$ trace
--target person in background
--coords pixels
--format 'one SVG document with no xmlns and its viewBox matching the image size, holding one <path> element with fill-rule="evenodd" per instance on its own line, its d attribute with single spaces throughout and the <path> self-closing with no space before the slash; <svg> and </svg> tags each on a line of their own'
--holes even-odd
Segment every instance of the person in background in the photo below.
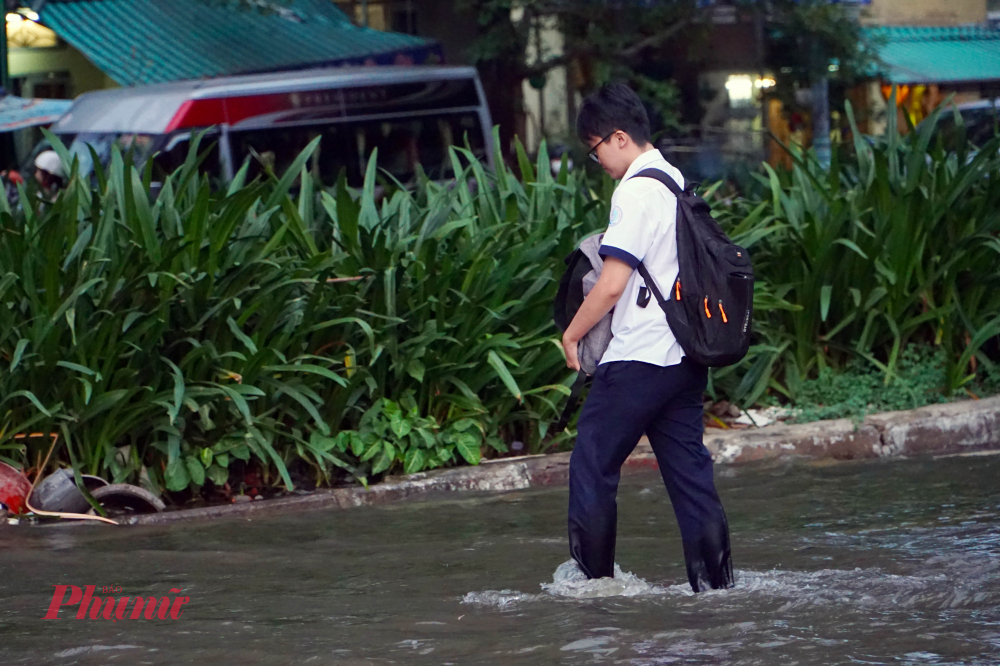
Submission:
<svg viewBox="0 0 1000 666">
<path fill-rule="evenodd" d="M 558 178 L 562 167 L 562 158 L 564 154 L 567 156 L 567 169 L 570 173 L 574 167 L 574 162 L 569 150 L 565 145 L 559 144 L 555 144 L 550 150 L 550 167 L 553 178 Z"/>
<path fill-rule="evenodd" d="M 54 199 L 57 192 L 65 186 L 65 172 L 61 161 L 56 152 L 51 150 L 44 150 L 36 157 L 34 162 L 35 170 L 34 177 L 45 197 L 50 200 Z"/>
<path fill-rule="evenodd" d="M 11 208 L 16 207 L 19 201 L 18 184 L 25 185 L 24 177 L 15 169 L 6 170 L 0 171 L 0 180 L 2 180 L 5 195 Z"/>
</svg>

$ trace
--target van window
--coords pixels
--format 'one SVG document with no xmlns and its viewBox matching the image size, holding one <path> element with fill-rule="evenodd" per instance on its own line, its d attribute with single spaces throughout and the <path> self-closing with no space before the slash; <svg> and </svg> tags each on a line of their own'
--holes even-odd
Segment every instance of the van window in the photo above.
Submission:
<svg viewBox="0 0 1000 666">
<path fill-rule="evenodd" d="M 481 159 L 486 159 L 483 130 L 477 113 L 469 112 L 381 120 L 374 120 L 231 132 L 230 137 L 234 155 L 234 165 L 238 168 L 251 153 L 251 148 L 279 175 L 284 173 L 301 151 L 317 136 L 322 136 L 321 142 L 309 165 L 325 185 L 333 185 L 342 170 L 346 172 L 348 184 L 354 187 L 361 187 L 369 156 L 378 148 L 378 166 L 404 183 L 412 181 L 418 163 L 432 179 L 443 180 L 453 176 L 448 150 L 451 145 L 465 146 L 466 136 L 473 152 Z M 251 157 L 250 178 L 261 173 L 261 164 Z"/>
<path fill-rule="evenodd" d="M 123 154 L 131 150 L 136 164 L 143 164 L 155 148 L 159 135 L 129 133 L 125 134 L 109 133 L 79 133 L 74 139 L 69 148 L 70 155 L 79 157 L 82 174 L 89 174 L 93 168 L 91 152 L 88 148 L 92 148 L 100 160 L 102 165 L 106 167 L 110 162 L 112 147 L 116 145 Z"/>
<path fill-rule="evenodd" d="M 277 123 L 316 123 L 377 115 L 412 116 L 424 113 L 446 114 L 472 110 L 481 105 L 474 79 L 433 80 L 332 89 L 328 88 L 284 94 L 227 99 L 226 105 L 232 115 L 240 116 L 240 108 L 246 105 L 258 109 L 262 99 L 267 99 L 279 109 L 283 109 L 285 104 L 291 105 L 272 120 Z"/>
</svg>

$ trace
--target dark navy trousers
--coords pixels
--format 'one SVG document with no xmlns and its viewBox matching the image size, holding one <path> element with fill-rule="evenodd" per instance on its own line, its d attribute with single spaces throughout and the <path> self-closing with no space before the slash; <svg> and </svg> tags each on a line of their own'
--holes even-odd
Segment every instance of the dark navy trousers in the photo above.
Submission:
<svg viewBox="0 0 1000 666">
<path fill-rule="evenodd" d="M 571 455 L 568 527 L 571 556 L 589 578 L 613 577 L 617 521 L 617 494 L 621 467 L 644 433 L 648 436 L 679 525 L 689 581 L 695 592 L 734 586 L 727 519 L 714 484 L 712 458 L 703 443 L 703 396 L 707 383 L 707 368 L 686 358 L 679 364 L 665 367 L 636 361 L 618 361 L 599 365 L 578 423 L 578 437 Z"/>
</svg>

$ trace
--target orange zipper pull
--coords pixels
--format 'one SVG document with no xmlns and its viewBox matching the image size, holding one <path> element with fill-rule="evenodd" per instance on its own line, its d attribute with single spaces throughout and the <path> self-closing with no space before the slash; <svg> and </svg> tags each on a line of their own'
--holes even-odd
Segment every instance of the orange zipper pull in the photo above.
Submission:
<svg viewBox="0 0 1000 666">
<path fill-rule="evenodd" d="M 708 306 L 708 300 L 707 295 L 704 300 L 704 307 L 707 318 L 711 318 L 712 316 Z"/>
<path fill-rule="evenodd" d="M 721 299 L 718 304 L 723 320 L 724 323 L 728 323 L 728 319 L 724 310 Z"/>
<path fill-rule="evenodd" d="M 676 300 L 681 300 L 681 284 L 679 280 L 676 283 Z"/>
</svg>

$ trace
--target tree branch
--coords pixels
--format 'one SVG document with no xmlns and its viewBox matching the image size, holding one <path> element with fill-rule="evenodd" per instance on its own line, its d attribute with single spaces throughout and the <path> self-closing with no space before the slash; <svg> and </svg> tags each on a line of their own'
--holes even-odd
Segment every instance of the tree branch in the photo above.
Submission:
<svg viewBox="0 0 1000 666">
<path fill-rule="evenodd" d="M 616 53 L 609 54 L 610 57 L 631 60 L 641 54 L 645 49 L 654 47 L 661 44 L 689 26 L 694 20 L 696 13 L 679 20 L 666 29 L 642 39 L 631 46 Z M 568 50 L 562 55 L 525 67 L 524 72 L 525 78 L 538 76 L 558 67 L 567 65 L 575 60 L 579 56 L 597 53 L 599 49 L 587 48 L 576 48 Z"/>
<path fill-rule="evenodd" d="M 691 15 L 680 20 L 669 28 L 665 30 L 645 38 L 619 53 L 619 57 L 630 59 L 634 58 L 647 48 L 655 47 L 681 31 L 690 25 L 695 16 Z"/>
</svg>

